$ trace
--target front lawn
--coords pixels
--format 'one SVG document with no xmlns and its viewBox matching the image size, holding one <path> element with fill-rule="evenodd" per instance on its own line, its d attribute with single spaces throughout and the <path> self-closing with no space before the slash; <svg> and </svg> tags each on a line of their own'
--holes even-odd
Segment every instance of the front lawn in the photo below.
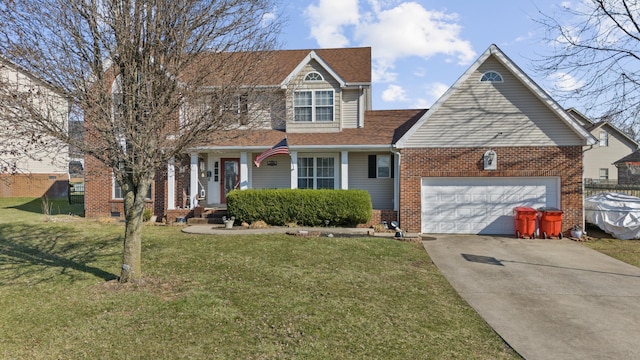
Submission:
<svg viewBox="0 0 640 360">
<path fill-rule="evenodd" d="M 21 359 L 75 359 L 98 358 L 121 359 L 459 359 L 508 359 L 519 358 L 455 292 L 432 263 L 421 245 L 376 238 L 303 238 L 277 234 L 264 236 L 208 236 L 183 234 L 179 227 L 149 226 L 144 229 L 143 254 L 144 284 L 122 286 L 113 281 L 119 273 L 123 228 L 121 224 L 106 224 L 69 215 L 41 216 L 26 205 L 33 199 L 0 199 L 0 358 Z"/>
</svg>

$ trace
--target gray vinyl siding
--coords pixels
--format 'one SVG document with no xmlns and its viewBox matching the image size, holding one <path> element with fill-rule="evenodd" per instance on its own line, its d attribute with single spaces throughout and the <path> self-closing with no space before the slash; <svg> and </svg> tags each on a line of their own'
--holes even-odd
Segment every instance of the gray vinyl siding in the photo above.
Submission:
<svg viewBox="0 0 640 360">
<path fill-rule="evenodd" d="M 287 102 L 287 116 L 286 131 L 292 133 L 329 132 L 339 132 L 341 129 L 340 121 L 341 117 L 342 94 L 340 84 L 319 64 L 315 61 L 311 61 L 310 63 L 303 67 L 289 86 L 286 96 Z M 334 90 L 334 122 L 293 122 L 293 93 L 296 91 L 309 90 Z M 324 81 L 304 82 L 303 79 L 311 71 L 316 71 L 322 75 Z"/>
<path fill-rule="evenodd" d="M 393 197 L 394 185 L 394 178 L 368 178 L 368 157 L 369 153 L 349 153 L 349 180 L 348 189 L 359 189 L 368 191 L 371 197 L 373 209 L 382 210 L 393 209 L 394 205 Z"/>
<path fill-rule="evenodd" d="M 342 93 L 342 98 L 343 102 L 342 107 L 342 128 L 357 128 L 358 124 L 358 103 L 360 90 L 355 90 L 344 90 Z"/>
<path fill-rule="evenodd" d="M 607 131 L 607 128 L 598 128 L 591 132 L 598 140 L 601 131 L 606 131 L 608 134 L 608 146 L 604 147 L 597 144 L 593 146 L 585 148 L 584 155 L 584 178 L 599 179 L 599 170 L 603 168 L 608 169 L 609 180 L 615 180 L 618 178 L 617 169 L 612 163 L 632 153 L 636 149 L 634 144 L 625 139 L 622 135 L 617 134 L 613 131 Z"/>
<path fill-rule="evenodd" d="M 406 142 L 406 147 L 477 147 L 490 146 L 494 147 L 519 145 L 524 146 L 558 146 L 581 145 L 583 140 L 571 128 L 504 66 L 493 57 L 489 57 L 467 80 L 454 90 L 446 100 Z M 490 70 L 496 71 L 502 75 L 504 81 L 500 83 L 479 82 L 482 74 Z"/>
<path fill-rule="evenodd" d="M 255 129 L 259 128 L 270 129 L 284 129 L 286 121 L 285 116 L 285 91 L 276 91 L 278 92 L 266 93 L 258 93 L 249 101 L 249 127 Z"/>
<path fill-rule="evenodd" d="M 272 156 L 264 160 L 259 168 L 257 168 L 253 165 L 253 161 L 260 154 L 258 153 L 252 155 L 252 188 L 257 189 L 287 188 L 291 188 L 291 158 L 287 155 L 278 155 Z M 277 161 L 277 166 L 270 166 L 266 163 L 270 161 Z"/>
</svg>

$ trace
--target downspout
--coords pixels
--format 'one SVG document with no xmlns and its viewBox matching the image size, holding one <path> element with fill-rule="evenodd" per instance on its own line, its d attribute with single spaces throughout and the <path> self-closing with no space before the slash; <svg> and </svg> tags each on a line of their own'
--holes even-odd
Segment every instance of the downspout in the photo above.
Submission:
<svg viewBox="0 0 640 360">
<path fill-rule="evenodd" d="M 363 109 L 362 101 L 363 91 L 363 87 L 361 84 L 359 87 L 359 91 L 357 105 L 357 128 L 362 128 L 363 126 L 363 114 L 362 107 Z"/>
<path fill-rule="evenodd" d="M 581 227 L 584 233 L 586 234 L 586 219 L 585 198 L 585 178 L 584 171 L 585 173 L 584 162 L 584 157 L 586 152 L 593 149 L 595 145 L 589 145 L 588 149 L 583 149 L 582 154 L 582 188 L 582 220 Z"/>
<path fill-rule="evenodd" d="M 395 166 L 397 170 L 395 174 L 394 191 L 394 209 L 396 212 L 396 220 L 400 225 L 400 183 L 401 177 L 400 173 L 401 161 L 401 152 L 392 144 L 391 150 L 392 154 L 397 155 L 397 160 Z M 395 169 L 392 170 L 395 171 Z"/>
</svg>

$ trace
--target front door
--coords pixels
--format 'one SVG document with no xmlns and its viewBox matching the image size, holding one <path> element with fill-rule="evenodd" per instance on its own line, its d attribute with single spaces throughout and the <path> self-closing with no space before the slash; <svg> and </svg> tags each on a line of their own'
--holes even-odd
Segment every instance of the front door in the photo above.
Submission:
<svg viewBox="0 0 640 360">
<path fill-rule="evenodd" d="M 235 189 L 239 189 L 240 185 L 240 179 L 239 166 L 240 160 L 237 158 L 222 158 L 221 161 L 222 164 L 221 169 L 221 203 L 226 203 L 226 196 L 230 191 Z"/>
</svg>

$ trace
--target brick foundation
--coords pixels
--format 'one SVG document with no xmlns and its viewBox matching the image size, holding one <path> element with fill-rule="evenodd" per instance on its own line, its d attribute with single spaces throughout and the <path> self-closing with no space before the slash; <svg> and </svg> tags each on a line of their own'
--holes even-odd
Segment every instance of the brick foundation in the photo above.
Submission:
<svg viewBox="0 0 640 360">
<path fill-rule="evenodd" d="M 372 227 L 385 221 L 389 224 L 392 221 L 397 221 L 397 212 L 393 210 L 378 210 L 374 209 L 372 213 L 372 217 L 371 221 L 365 224 L 359 224 L 358 227 L 362 227 L 367 228 Z"/>
</svg>

